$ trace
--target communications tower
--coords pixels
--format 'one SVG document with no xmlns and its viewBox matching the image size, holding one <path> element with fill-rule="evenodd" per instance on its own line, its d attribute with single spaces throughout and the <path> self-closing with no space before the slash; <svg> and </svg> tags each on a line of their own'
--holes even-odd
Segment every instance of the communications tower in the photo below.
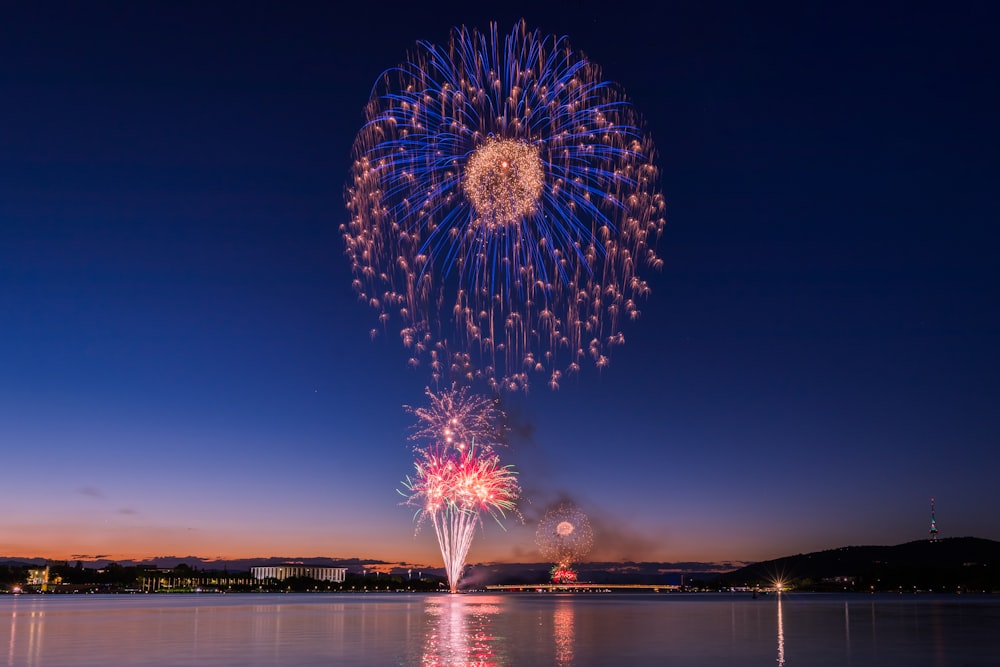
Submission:
<svg viewBox="0 0 1000 667">
<path fill-rule="evenodd" d="M 930 528 L 929 532 L 930 536 L 930 541 L 937 541 L 938 529 L 936 525 L 935 512 L 935 504 L 933 496 L 930 502 Z"/>
</svg>

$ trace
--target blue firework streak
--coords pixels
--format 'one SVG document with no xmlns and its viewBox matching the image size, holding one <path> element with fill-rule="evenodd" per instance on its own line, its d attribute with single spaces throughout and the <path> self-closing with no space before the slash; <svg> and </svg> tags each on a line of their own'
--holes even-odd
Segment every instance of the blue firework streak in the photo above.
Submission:
<svg viewBox="0 0 1000 667">
<path fill-rule="evenodd" d="M 495 388 L 526 389 L 531 375 L 540 372 L 554 388 L 565 372 L 577 372 L 583 359 L 605 367 L 610 348 L 623 342 L 621 321 L 639 317 L 638 300 L 649 292 L 640 272 L 661 263 L 653 247 L 663 228 L 664 205 L 653 160 L 653 148 L 636 112 L 617 86 L 603 79 L 599 68 L 569 46 L 567 39 L 528 31 L 523 22 L 501 37 L 494 23 L 487 34 L 463 27 L 454 29 L 446 46 L 420 42 L 407 61 L 381 75 L 366 109 L 366 122 L 355 140 L 352 180 L 345 195 L 352 219 L 342 229 L 360 297 L 376 309 L 385 329 L 396 320 L 413 365 L 428 364 L 435 379 L 484 380 Z"/>
</svg>

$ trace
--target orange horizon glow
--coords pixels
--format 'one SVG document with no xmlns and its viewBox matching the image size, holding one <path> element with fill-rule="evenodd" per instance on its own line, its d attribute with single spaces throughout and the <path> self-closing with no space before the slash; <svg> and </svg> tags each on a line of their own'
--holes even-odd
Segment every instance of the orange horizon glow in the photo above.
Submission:
<svg viewBox="0 0 1000 667">
<path fill-rule="evenodd" d="M 237 547 L 224 550 L 179 549 L 165 544 L 160 548 L 120 546 L 103 549 L 83 549 L 4 542 L 0 543 L 0 558 L 19 559 L 41 559 L 57 561 L 92 563 L 102 561 L 116 562 L 129 561 L 140 563 L 164 559 L 195 559 L 206 563 L 241 560 L 268 560 L 307 561 L 313 559 L 328 559 L 336 561 L 357 561 L 369 570 L 387 573 L 393 568 L 428 569 L 440 569 L 444 567 L 435 542 L 416 544 L 402 556 L 399 545 L 383 551 L 394 556 L 378 555 L 378 550 L 346 547 L 330 548 L 301 546 L 275 549 L 272 543 L 268 550 Z M 680 557 L 635 559 L 628 557 L 615 557 L 608 553 L 594 553 L 585 562 L 600 563 L 620 563 L 626 567 L 636 562 L 684 563 L 695 562 L 704 563 L 710 570 L 719 564 L 731 564 L 736 567 L 753 562 L 748 560 L 689 558 Z M 470 565 L 545 563 L 550 562 L 538 552 L 516 550 L 503 554 L 478 550 L 468 561 Z M 669 567 L 663 571 L 674 571 Z"/>
<path fill-rule="evenodd" d="M 0 521 L 0 558 L 41 558 L 66 561 L 123 560 L 142 562 L 158 558 L 197 558 L 204 561 L 271 559 L 300 560 L 314 558 L 407 564 L 416 567 L 443 568 L 440 552 L 430 526 L 414 527 L 409 517 L 342 525 L 331 531 L 306 522 L 294 524 L 274 520 L 256 522 L 242 517 L 221 522 L 217 517 L 178 521 L 162 518 L 139 522 L 135 515 L 112 515 L 109 521 L 91 520 L 81 516 L 47 522 Z M 754 535 L 712 530 L 708 527 L 663 539 L 633 531 L 617 531 L 606 520 L 595 531 L 594 545 L 585 561 L 597 563 L 734 563 L 757 562 L 799 553 L 839 547 L 844 544 L 765 541 Z M 513 522 L 503 530 L 487 521 L 479 530 L 468 556 L 468 563 L 548 563 L 537 547 L 534 524 Z"/>
</svg>

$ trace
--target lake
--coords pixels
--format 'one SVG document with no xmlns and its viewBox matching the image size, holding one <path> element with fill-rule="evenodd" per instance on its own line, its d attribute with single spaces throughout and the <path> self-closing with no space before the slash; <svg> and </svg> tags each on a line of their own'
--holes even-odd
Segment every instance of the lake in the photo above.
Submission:
<svg viewBox="0 0 1000 667">
<path fill-rule="evenodd" d="M 474 593 L 460 595 L 405 593 L 350 594 L 44 595 L 0 596 L 0 646 L 8 667 L 221 666 L 460 665 L 544 665 L 573 666 L 620 665 L 820 667 L 827 665 L 906 667 L 933 666 L 1000 666 L 1000 597 L 988 596 L 792 594 L 752 597 L 748 594 Z"/>
</svg>

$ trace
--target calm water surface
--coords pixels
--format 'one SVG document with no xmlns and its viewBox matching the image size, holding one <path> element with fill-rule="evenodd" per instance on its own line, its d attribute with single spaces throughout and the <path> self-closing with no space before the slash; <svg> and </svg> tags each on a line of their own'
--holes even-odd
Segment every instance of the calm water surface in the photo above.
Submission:
<svg viewBox="0 0 1000 667">
<path fill-rule="evenodd" d="M 171 595 L 95 596 L 20 595 L 0 597 L 0 634 L 7 667 L 60 666 L 204 666 L 471 665 L 548 665 L 567 666 L 620 665 L 821 667 L 825 665 L 877 666 L 1000 666 L 1000 599 L 988 596 L 849 596 L 790 594 L 753 599 L 749 596 L 656 594 L 435 594 Z"/>
</svg>

